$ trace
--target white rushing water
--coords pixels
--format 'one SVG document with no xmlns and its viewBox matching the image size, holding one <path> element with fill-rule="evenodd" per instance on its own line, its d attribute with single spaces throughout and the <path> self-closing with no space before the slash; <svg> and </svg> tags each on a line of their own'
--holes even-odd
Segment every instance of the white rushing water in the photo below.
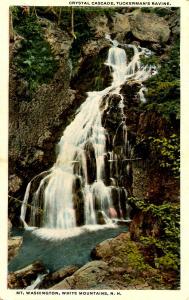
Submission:
<svg viewBox="0 0 189 300">
<path fill-rule="evenodd" d="M 123 126 L 123 134 L 126 148 L 128 143 L 127 136 L 126 118 L 124 112 L 124 104 L 123 97 L 120 93 L 121 86 L 128 80 L 134 80 L 141 83 L 150 77 L 155 70 L 154 66 L 142 66 L 140 60 L 141 55 L 150 56 L 150 50 L 132 45 L 124 45 L 124 48 L 120 47 L 117 41 L 112 41 L 109 35 L 107 37 L 112 43 L 108 53 L 108 57 L 105 63 L 110 69 L 112 73 L 112 84 L 102 91 L 89 92 L 86 101 L 80 106 L 74 119 L 71 123 L 65 130 L 61 139 L 58 145 L 58 154 L 57 159 L 54 165 L 45 177 L 41 181 L 37 189 L 34 193 L 30 205 L 32 206 L 29 226 L 38 226 L 48 228 L 68 229 L 77 227 L 77 219 L 76 214 L 77 208 L 77 204 L 74 200 L 74 195 L 73 187 L 76 181 L 79 182 L 83 204 L 84 224 L 97 224 L 97 209 L 106 223 L 111 223 L 111 219 L 116 218 L 117 214 L 112 201 L 112 187 L 116 185 L 114 178 L 111 178 L 111 186 L 106 186 L 104 182 L 105 170 L 106 139 L 108 134 L 102 124 L 102 116 L 107 104 L 102 107 L 102 101 L 106 95 L 111 94 L 119 95 L 120 102 L 119 105 L 122 120 L 119 126 Z M 86 146 L 88 143 L 94 151 L 96 168 L 96 177 L 93 183 L 89 183 L 89 175 L 87 167 Z M 26 229 L 27 225 L 26 218 L 27 206 L 31 191 L 31 181 L 28 185 L 21 210 L 21 219 Z M 128 62 L 126 51 L 127 47 L 133 50 L 133 58 Z M 144 103 L 144 87 L 142 87 L 138 94 Z M 110 152 L 110 174 L 111 172 L 111 161 L 116 160 Z M 122 216 L 122 208 L 119 206 L 119 215 Z M 116 188 L 121 198 L 121 191 L 119 187 Z M 122 187 L 126 196 L 127 194 L 126 190 Z"/>
</svg>

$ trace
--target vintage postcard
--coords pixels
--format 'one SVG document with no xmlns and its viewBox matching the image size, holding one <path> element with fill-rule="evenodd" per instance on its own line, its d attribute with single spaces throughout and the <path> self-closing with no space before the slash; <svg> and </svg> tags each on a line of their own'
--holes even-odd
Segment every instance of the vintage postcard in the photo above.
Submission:
<svg viewBox="0 0 189 300">
<path fill-rule="evenodd" d="M 188 82 L 188 39 L 189 1 L 114 1 L 34 1 L 9 1 L 1 4 L 1 35 L 0 60 L 2 73 L 0 98 L 1 102 L 0 141 L 1 187 L 1 273 L 0 296 L 1 300 L 34 299 L 82 299 L 90 296 L 94 298 L 133 299 L 189 299 L 188 276 L 189 267 L 187 235 L 187 198 L 188 186 L 187 182 L 188 160 L 187 156 L 188 142 L 188 106 L 187 102 Z"/>
</svg>

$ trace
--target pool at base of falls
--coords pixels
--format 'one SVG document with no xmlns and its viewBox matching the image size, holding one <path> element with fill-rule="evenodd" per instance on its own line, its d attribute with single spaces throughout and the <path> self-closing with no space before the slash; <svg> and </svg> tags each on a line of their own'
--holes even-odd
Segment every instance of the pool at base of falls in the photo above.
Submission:
<svg viewBox="0 0 189 300">
<path fill-rule="evenodd" d="M 90 254 L 97 244 L 103 241 L 114 237 L 123 232 L 127 232 L 129 227 L 110 224 L 105 225 L 100 225 L 84 226 L 69 230 L 69 234 L 64 230 L 44 229 L 42 228 L 31 231 L 25 231 L 23 238 L 23 243 L 17 256 L 10 261 L 9 266 L 9 272 L 13 272 L 22 268 L 36 261 L 41 261 L 48 270 L 54 271 L 66 266 L 73 265 L 81 266 L 91 260 Z M 75 230 L 75 234 L 71 235 Z"/>
</svg>

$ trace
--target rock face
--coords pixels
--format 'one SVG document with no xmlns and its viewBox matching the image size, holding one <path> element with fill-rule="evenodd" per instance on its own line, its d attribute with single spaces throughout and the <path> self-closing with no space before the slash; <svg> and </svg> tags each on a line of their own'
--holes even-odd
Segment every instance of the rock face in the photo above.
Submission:
<svg viewBox="0 0 189 300">
<path fill-rule="evenodd" d="M 44 32 L 44 36 L 50 45 L 54 56 L 57 62 L 59 67 L 52 80 L 47 84 L 42 84 L 37 90 L 30 101 L 26 100 L 26 95 L 27 87 L 20 89 L 22 84 L 18 78 L 15 66 L 14 57 L 19 49 L 17 42 L 13 42 L 10 48 L 10 76 L 9 129 L 9 193 L 16 197 L 22 195 L 30 179 L 42 171 L 47 169 L 53 164 L 55 155 L 55 146 L 62 134 L 63 129 L 66 124 L 65 117 L 73 110 L 75 97 L 72 90 L 70 90 L 70 64 L 68 58 L 72 40 L 68 34 L 57 28 L 56 25 L 45 19 L 41 21 Z M 19 223 L 18 219 L 13 222 Z M 11 215 L 13 216 L 12 210 Z"/>
<path fill-rule="evenodd" d="M 95 36 L 100 38 L 110 33 L 114 35 L 118 41 L 124 41 L 126 34 L 131 33 L 137 40 L 158 43 L 167 42 L 170 36 L 170 30 L 168 22 L 164 18 L 160 17 L 154 13 L 144 13 L 139 9 L 132 12 L 124 13 L 116 12 L 112 18 L 112 23 L 110 27 L 108 25 L 108 18 L 104 16 L 105 17 L 97 17 L 89 23 L 95 30 Z M 176 24 L 174 17 L 173 19 L 174 23 Z M 176 28 L 177 24 L 173 27 Z M 177 29 L 172 29 L 175 31 Z"/>
<path fill-rule="evenodd" d="M 10 122 L 9 147 L 10 169 L 10 174 L 14 171 L 16 166 L 23 169 L 27 169 L 29 164 L 37 172 L 52 163 L 52 157 L 48 155 L 49 151 L 54 153 L 54 144 L 57 140 L 62 123 L 62 119 L 68 108 L 72 105 L 73 101 L 69 88 L 70 70 L 68 59 L 68 55 L 72 40 L 69 38 L 68 34 L 62 32 L 51 25 L 51 27 L 47 24 L 43 24 L 44 28 L 46 25 L 45 37 L 49 42 L 56 59 L 58 60 L 59 68 L 53 79 L 48 85 L 44 84 L 39 88 L 30 102 L 25 101 L 23 93 L 18 98 L 16 86 L 17 84 L 15 77 L 16 73 L 12 70 L 13 66 L 13 62 L 11 62 L 11 68 L 10 73 L 12 77 L 10 79 L 11 84 L 10 95 Z"/>
</svg>

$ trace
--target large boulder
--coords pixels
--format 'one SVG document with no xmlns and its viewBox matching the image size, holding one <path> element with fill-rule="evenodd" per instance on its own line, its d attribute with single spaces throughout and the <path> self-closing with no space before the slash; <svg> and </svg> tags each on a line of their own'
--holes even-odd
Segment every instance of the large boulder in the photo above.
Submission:
<svg viewBox="0 0 189 300">
<path fill-rule="evenodd" d="M 134 248 L 135 246 L 131 240 L 130 242 L 130 234 L 127 232 L 123 232 L 125 233 L 122 233 L 116 237 L 115 238 L 106 240 L 98 244 L 93 250 L 91 254 L 92 258 L 95 259 L 102 259 L 103 261 L 110 262 L 111 260 L 111 267 L 115 266 L 118 267 L 127 267 L 128 263 L 127 262 L 127 253 L 132 245 Z M 121 262 L 121 265 L 118 263 Z"/>
<path fill-rule="evenodd" d="M 160 17 L 155 14 L 151 13 L 142 13 L 141 11 L 137 11 L 139 12 L 132 14 L 129 18 L 129 22 L 131 27 L 131 31 L 134 37 L 142 41 L 157 42 L 157 43 L 162 42 L 167 42 L 170 36 L 170 31 L 169 26 L 167 22 L 164 18 Z"/>
<path fill-rule="evenodd" d="M 124 14 L 116 13 L 115 14 L 113 18 L 113 22 L 112 26 L 111 33 L 115 35 L 117 40 L 122 41 L 124 38 L 125 34 L 131 30 L 129 19 L 129 18 L 128 14 Z"/>
<path fill-rule="evenodd" d="M 50 288 L 54 290 L 57 289 L 59 290 L 64 289 L 91 289 L 95 288 L 98 284 L 103 282 L 108 274 L 109 274 L 108 268 L 108 264 L 106 262 L 102 261 L 91 261 L 85 265 L 75 272 L 72 276 L 68 277 L 59 283 Z"/>
</svg>

